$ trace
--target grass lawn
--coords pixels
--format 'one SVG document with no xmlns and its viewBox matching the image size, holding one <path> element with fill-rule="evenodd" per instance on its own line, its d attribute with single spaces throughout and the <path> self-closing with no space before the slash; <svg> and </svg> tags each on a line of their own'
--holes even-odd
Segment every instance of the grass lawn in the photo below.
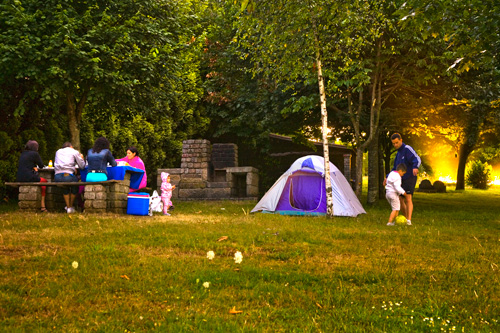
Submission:
<svg viewBox="0 0 500 333">
<path fill-rule="evenodd" d="M 137 217 L 125 215 L 106 215 L 49 213 L 45 214 L 20 214 L 13 205 L 0 205 L 0 331 L 101 331 L 134 332 L 153 331 L 285 332 L 292 331 L 332 332 L 498 332 L 500 308 L 500 188 L 485 191 L 471 190 L 441 194 L 416 193 L 413 226 L 389 227 L 385 225 L 390 211 L 388 203 L 382 200 L 358 218 L 291 217 L 248 213 L 256 202 L 177 202 L 171 216 Z M 244 256 L 240 264 L 235 263 L 234 255 L 237 250 Z M 213 261 L 207 258 L 207 251 L 215 251 Z"/>
</svg>

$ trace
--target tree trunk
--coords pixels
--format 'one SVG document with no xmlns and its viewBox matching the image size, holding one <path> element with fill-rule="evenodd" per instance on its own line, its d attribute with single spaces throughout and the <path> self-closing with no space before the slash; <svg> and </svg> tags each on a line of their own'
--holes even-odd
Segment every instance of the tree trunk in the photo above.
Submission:
<svg viewBox="0 0 500 333">
<path fill-rule="evenodd" d="M 480 131 L 480 127 L 484 121 L 484 111 L 481 109 L 473 109 L 477 117 L 472 119 L 468 124 L 464 131 L 465 133 L 463 142 L 460 147 L 459 152 L 459 160 L 457 170 L 457 177 L 456 190 L 465 190 L 465 172 L 467 160 L 469 156 L 472 152 L 478 140 Z"/>
<path fill-rule="evenodd" d="M 367 147 L 371 145 L 373 140 L 376 141 L 378 146 L 379 127 L 381 107 L 381 93 L 382 89 L 381 70 L 381 42 L 379 42 L 377 48 L 377 57 L 376 68 L 371 78 L 370 125 L 369 135 L 363 144 L 359 144 L 362 137 L 360 129 L 360 123 L 362 107 L 362 95 L 360 91 L 360 98 L 358 112 L 355 116 L 353 112 L 353 108 L 351 108 L 351 101 L 349 98 L 349 106 L 351 121 L 355 130 L 356 143 L 358 144 L 357 148 L 356 181 L 356 187 L 355 192 L 358 197 L 360 197 L 362 190 L 362 183 L 363 153 Z M 377 159 L 373 161 L 376 165 L 374 170 L 378 169 L 378 156 Z M 378 177 L 378 171 L 377 172 L 375 177 Z M 370 160 L 368 164 L 372 164 Z"/>
<path fill-rule="evenodd" d="M 80 124 L 84 106 L 88 95 L 88 90 L 83 93 L 82 97 L 79 102 L 77 102 L 73 92 L 69 91 L 66 92 L 67 108 L 68 122 L 68 126 L 70 134 L 70 141 L 76 150 L 80 151 L 81 147 L 80 136 Z"/>
<path fill-rule="evenodd" d="M 322 129 L 323 150 L 324 160 L 325 183 L 327 202 L 327 217 L 334 217 L 333 205 L 333 201 L 331 181 L 330 177 L 329 156 L 328 133 L 328 117 L 326 105 L 326 96 L 324 88 L 324 82 L 322 74 L 321 63 L 319 56 L 319 50 L 317 50 L 317 57 L 318 79 L 320 98 L 321 107 Z"/>
<path fill-rule="evenodd" d="M 356 151 L 356 162 L 355 183 L 355 193 L 358 198 L 360 198 L 362 193 L 362 181 L 363 173 L 362 175 L 363 165 L 363 150 L 359 147 Z"/>
<path fill-rule="evenodd" d="M 372 140 L 369 146 L 368 155 L 368 183 L 367 204 L 371 205 L 377 202 L 379 197 L 379 154 L 378 135 L 374 135 Z"/>
<path fill-rule="evenodd" d="M 380 152 L 379 155 L 379 199 L 384 199 L 385 197 L 385 188 L 383 184 L 383 179 L 384 179 L 386 174 L 384 168 L 384 161 L 382 152 Z"/>
<path fill-rule="evenodd" d="M 464 190 L 465 188 L 465 173 L 466 165 L 468 157 L 473 150 L 475 145 L 471 145 L 467 140 L 460 146 L 459 153 L 459 158 L 457 172 L 457 181 L 455 190 Z"/>
<path fill-rule="evenodd" d="M 318 34 L 316 32 L 315 35 L 316 61 L 317 68 L 318 80 L 320 99 L 321 108 L 322 130 L 323 151 L 324 159 L 325 184 L 327 203 L 327 217 L 334 217 L 333 203 L 333 199 L 331 181 L 330 177 L 329 156 L 328 133 L 328 117 L 326 103 L 326 96 L 324 86 L 324 79 L 322 73 L 322 67 Z M 313 20 L 314 31 L 317 32 L 316 27 L 316 23 L 314 19 Z"/>
<path fill-rule="evenodd" d="M 76 150 L 80 150 L 80 125 L 77 119 L 77 110 L 76 101 L 72 93 L 66 93 L 67 101 L 67 106 L 68 122 L 70 137 L 70 141 Z"/>
</svg>

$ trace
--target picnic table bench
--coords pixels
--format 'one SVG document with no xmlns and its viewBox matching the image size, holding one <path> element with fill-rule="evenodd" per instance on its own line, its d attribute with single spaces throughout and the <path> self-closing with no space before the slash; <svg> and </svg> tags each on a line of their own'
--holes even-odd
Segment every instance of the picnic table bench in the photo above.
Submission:
<svg viewBox="0 0 500 333">
<path fill-rule="evenodd" d="M 116 213 L 126 213 L 128 194 L 130 190 L 130 174 L 122 180 L 111 180 L 96 182 L 57 182 L 49 181 L 44 183 L 38 182 L 6 182 L 5 185 L 19 188 L 19 208 L 23 211 L 36 211 L 41 209 L 41 186 L 47 186 L 46 197 L 46 207 L 50 210 L 59 209 L 63 210 L 64 204 L 62 188 L 72 186 L 84 186 L 85 211 L 91 213 L 113 212 Z"/>
</svg>

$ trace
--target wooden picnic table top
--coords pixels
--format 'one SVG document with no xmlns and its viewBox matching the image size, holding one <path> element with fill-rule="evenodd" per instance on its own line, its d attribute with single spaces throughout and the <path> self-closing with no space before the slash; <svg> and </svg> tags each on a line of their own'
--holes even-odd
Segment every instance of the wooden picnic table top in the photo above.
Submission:
<svg viewBox="0 0 500 333">
<path fill-rule="evenodd" d="M 106 180 L 108 181 L 88 182 L 5 182 L 5 185 L 12 186 L 12 187 L 25 186 L 59 186 L 63 187 L 68 186 L 73 186 L 96 185 L 104 185 L 123 182 L 123 180 Z"/>
</svg>

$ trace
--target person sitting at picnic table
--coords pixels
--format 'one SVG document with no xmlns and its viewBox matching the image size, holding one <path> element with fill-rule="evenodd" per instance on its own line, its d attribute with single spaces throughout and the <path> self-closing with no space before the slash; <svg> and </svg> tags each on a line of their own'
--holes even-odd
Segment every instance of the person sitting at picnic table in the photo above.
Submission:
<svg viewBox="0 0 500 333">
<path fill-rule="evenodd" d="M 71 142 L 65 142 L 62 146 L 62 148 L 57 151 L 55 155 L 54 168 L 55 171 L 54 182 L 77 182 L 79 181 L 76 170 L 76 164 L 82 171 L 85 167 L 85 162 L 82 154 L 73 148 Z M 78 186 L 63 187 L 63 195 L 66 205 L 65 209 L 68 214 L 76 212 L 73 206 L 74 201 L 79 189 Z"/>
<path fill-rule="evenodd" d="M 33 140 L 29 140 L 26 144 L 25 147 L 20 156 L 16 178 L 18 182 L 47 182 L 47 180 L 39 176 L 38 171 L 39 168 L 44 168 L 45 166 L 38 152 L 39 145 L 37 141 Z M 46 190 L 46 186 L 41 186 L 41 212 L 48 212 L 45 206 Z"/>
<path fill-rule="evenodd" d="M 94 146 L 88 150 L 87 158 L 88 168 L 88 172 L 86 178 L 86 182 L 90 182 L 107 181 L 107 172 L 106 168 L 108 163 L 113 167 L 117 166 L 117 164 L 109 149 L 110 145 L 109 141 L 104 137 L 100 137 L 94 142 Z"/>
<path fill-rule="evenodd" d="M 115 161 L 120 162 L 125 162 L 132 167 L 140 169 L 144 171 L 144 175 L 143 176 L 140 184 L 138 188 L 136 189 L 132 189 L 131 187 L 130 191 L 136 191 L 139 189 L 145 188 L 147 185 L 147 176 L 144 163 L 140 157 L 137 148 L 134 146 L 132 146 L 128 148 L 126 152 L 127 156 L 124 157 Z"/>
</svg>

